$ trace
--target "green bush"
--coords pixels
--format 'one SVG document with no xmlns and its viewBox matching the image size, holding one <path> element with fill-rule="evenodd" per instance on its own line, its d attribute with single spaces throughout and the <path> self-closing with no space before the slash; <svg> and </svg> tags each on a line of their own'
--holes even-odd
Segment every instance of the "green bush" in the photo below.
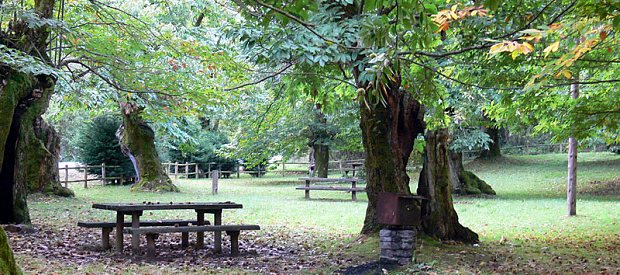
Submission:
<svg viewBox="0 0 620 275">
<path fill-rule="evenodd" d="M 95 118 L 82 129 L 78 138 L 80 161 L 89 165 L 99 165 L 104 163 L 108 166 L 120 166 L 112 168 L 106 168 L 106 177 L 135 177 L 135 172 L 133 166 L 129 158 L 122 153 L 116 134 L 117 130 L 122 123 L 120 117 L 108 115 L 104 115 Z M 101 175 L 101 169 L 91 169 L 90 173 Z"/>
</svg>

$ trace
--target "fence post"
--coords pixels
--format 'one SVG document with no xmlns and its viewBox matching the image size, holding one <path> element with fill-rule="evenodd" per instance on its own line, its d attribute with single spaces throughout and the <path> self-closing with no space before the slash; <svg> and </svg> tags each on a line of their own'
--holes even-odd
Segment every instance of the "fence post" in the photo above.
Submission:
<svg viewBox="0 0 620 275">
<path fill-rule="evenodd" d="M 236 170 L 237 178 L 240 178 L 240 165 L 237 161 L 235 165 L 236 166 Z"/>
<path fill-rule="evenodd" d="M 102 184 L 103 185 L 105 185 L 106 172 L 105 169 L 105 163 L 102 163 L 101 166 L 101 170 L 102 178 L 101 176 Z"/>
<path fill-rule="evenodd" d="M 282 161 L 282 176 L 286 175 L 285 174 L 285 163 L 286 162 Z"/>
<path fill-rule="evenodd" d="M 343 160 L 339 160 L 339 169 L 342 176 L 346 175 L 345 174 L 343 170 L 342 161 Z"/>
<path fill-rule="evenodd" d="M 185 164 L 185 169 L 186 179 L 189 179 L 189 164 L 187 161 Z"/>
<path fill-rule="evenodd" d="M 87 189 L 88 187 L 87 183 L 88 181 L 88 165 L 85 165 L 84 168 L 84 188 Z"/>
<path fill-rule="evenodd" d="M 195 165 L 195 178 L 198 179 L 199 177 L 199 173 L 198 175 L 199 167 L 197 162 Z"/>
<path fill-rule="evenodd" d="M 212 194 L 215 195 L 218 193 L 218 189 L 219 171 L 217 170 L 213 170 L 211 175 L 212 179 Z"/>
<path fill-rule="evenodd" d="M 208 177 L 212 176 L 211 173 L 211 164 L 213 163 L 208 163 L 208 169 L 207 173 Z"/>
<path fill-rule="evenodd" d="M 178 162 L 175 162 L 175 179 L 179 178 L 178 177 Z"/>
<path fill-rule="evenodd" d="M 69 182 L 68 175 L 68 166 L 66 163 L 65 168 L 65 188 L 68 188 L 68 180 Z"/>
</svg>

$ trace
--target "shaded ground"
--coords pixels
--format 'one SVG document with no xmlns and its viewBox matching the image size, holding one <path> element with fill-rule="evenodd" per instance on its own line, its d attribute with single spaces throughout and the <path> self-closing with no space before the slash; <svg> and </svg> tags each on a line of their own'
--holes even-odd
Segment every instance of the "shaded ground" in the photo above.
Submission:
<svg viewBox="0 0 620 275">
<path fill-rule="evenodd" d="M 610 181 L 592 181 L 581 190 L 580 189 L 579 194 L 595 196 L 620 197 L 620 177 Z"/>
</svg>

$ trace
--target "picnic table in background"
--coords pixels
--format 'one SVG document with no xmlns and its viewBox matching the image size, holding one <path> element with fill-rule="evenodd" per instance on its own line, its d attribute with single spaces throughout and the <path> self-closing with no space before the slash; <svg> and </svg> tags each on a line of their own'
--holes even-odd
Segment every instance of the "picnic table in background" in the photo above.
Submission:
<svg viewBox="0 0 620 275">
<path fill-rule="evenodd" d="M 299 186 L 295 188 L 298 190 L 305 190 L 305 198 L 308 199 L 310 198 L 310 190 L 336 191 L 340 191 L 351 192 L 353 202 L 357 200 L 356 193 L 359 192 L 365 192 L 365 187 L 357 187 L 357 183 L 360 182 L 360 178 L 329 178 L 307 177 L 303 177 L 298 179 L 305 182 L 305 186 Z M 335 184 L 349 183 L 351 184 L 350 188 L 349 186 L 320 185 L 321 184 L 326 184 L 328 183 Z M 319 183 L 319 185 L 313 184 L 311 183 Z"/>
</svg>

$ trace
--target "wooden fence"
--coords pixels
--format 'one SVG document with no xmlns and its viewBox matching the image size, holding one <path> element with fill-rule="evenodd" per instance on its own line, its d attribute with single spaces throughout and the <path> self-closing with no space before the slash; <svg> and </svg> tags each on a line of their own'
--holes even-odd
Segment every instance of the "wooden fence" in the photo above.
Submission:
<svg viewBox="0 0 620 275">
<path fill-rule="evenodd" d="M 99 181 L 104 185 L 106 181 L 113 180 L 123 180 L 123 177 L 110 177 L 106 176 L 106 168 L 118 168 L 121 166 L 110 166 L 103 163 L 100 165 L 86 165 L 71 167 L 67 165 L 63 167 L 58 167 L 59 171 L 59 176 L 63 174 L 62 172 L 64 169 L 64 180 L 60 182 L 64 183 L 64 186 L 67 187 L 69 183 L 80 182 L 84 182 L 84 188 L 88 188 L 88 181 Z M 83 170 L 83 179 L 73 180 L 69 180 L 69 170 L 79 170 L 77 171 Z M 89 169 L 101 169 L 101 177 L 97 178 L 88 178 L 88 173 Z"/>
</svg>

